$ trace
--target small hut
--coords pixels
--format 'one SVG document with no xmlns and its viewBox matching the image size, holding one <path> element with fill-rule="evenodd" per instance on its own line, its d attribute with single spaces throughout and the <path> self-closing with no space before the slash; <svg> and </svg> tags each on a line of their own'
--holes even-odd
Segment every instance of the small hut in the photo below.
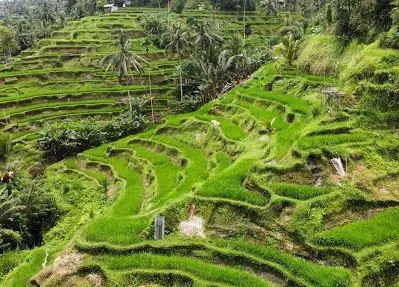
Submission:
<svg viewBox="0 0 399 287">
<path fill-rule="evenodd" d="M 341 98 L 345 96 L 345 94 L 339 92 L 338 88 L 334 87 L 326 87 L 321 90 L 322 96 L 323 94 L 326 99 L 326 104 L 328 105 L 329 111 L 328 111 L 330 114 L 335 106 L 338 109 L 340 109 L 341 102 Z"/>
<path fill-rule="evenodd" d="M 104 11 L 107 12 L 114 12 L 118 10 L 118 7 L 113 4 L 107 4 L 103 6 Z"/>
</svg>

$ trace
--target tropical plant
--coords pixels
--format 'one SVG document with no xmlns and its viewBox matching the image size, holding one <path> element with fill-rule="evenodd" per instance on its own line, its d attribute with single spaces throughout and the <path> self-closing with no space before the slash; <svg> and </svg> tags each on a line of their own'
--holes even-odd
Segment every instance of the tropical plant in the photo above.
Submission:
<svg viewBox="0 0 399 287">
<path fill-rule="evenodd" d="M 3 52 L 3 54 L 5 62 L 6 62 L 10 61 L 12 53 L 12 51 L 17 49 L 17 43 L 15 38 L 16 36 L 16 32 L 11 28 L 9 28 L 5 26 L 0 25 L 0 48 Z"/>
<path fill-rule="evenodd" d="M 163 38 L 164 35 L 168 33 L 169 29 L 168 20 L 168 16 L 167 12 L 159 12 L 157 13 L 146 14 L 145 17 L 140 17 L 140 24 L 149 35 L 150 33 L 151 40 L 156 46 L 160 48 L 164 48 L 166 44 Z"/>
<path fill-rule="evenodd" d="M 20 20 L 17 24 L 16 29 L 16 39 L 18 43 L 19 48 L 22 50 L 33 47 L 35 40 L 35 32 L 32 26 L 28 21 L 24 20 Z"/>
<path fill-rule="evenodd" d="M 49 161 L 58 161 L 68 156 L 76 154 L 86 149 L 100 145 L 106 142 L 113 141 L 141 130 L 146 123 L 143 108 L 148 101 L 147 97 L 132 98 L 132 108 L 133 114 L 129 111 L 124 112 L 105 123 L 93 118 L 89 118 L 82 121 L 78 124 L 72 122 L 66 121 L 59 123 L 45 125 L 39 133 L 38 145 L 44 150 L 46 156 Z"/>
<path fill-rule="evenodd" d="M 121 29 L 119 36 L 117 40 L 113 42 L 113 46 L 116 48 L 116 52 L 107 55 L 100 61 L 100 65 L 106 68 L 106 72 L 111 69 L 117 74 L 118 80 L 120 84 L 125 80 L 126 86 L 133 81 L 133 71 L 139 73 L 140 75 L 144 73 L 143 63 L 149 66 L 149 63 L 142 57 L 132 52 L 132 42 L 130 37 L 128 37 Z M 133 119 L 134 116 L 132 108 L 132 104 L 130 92 L 128 88 L 128 94 L 130 106 L 130 111 Z"/>
<path fill-rule="evenodd" d="M 178 65 L 180 85 L 180 96 L 181 102 L 183 99 L 183 89 L 182 74 L 182 70 L 180 64 L 180 62 L 184 56 L 187 56 L 190 52 L 191 45 L 190 40 L 190 36 L 188 32 L 183 29 L 179 26 L 174 32 L 169 34 L 169 42 L 166 48 L 167 51 L 173 53 L 177 53 L 178 55 Z"/>
<path fill-rule="evenodd" d="M 279 5 L 278 0 L 263 0 L 259 2 L 260 11 L 267 14 L 268 15 L 277 16 L 277 12 L 278 6 Z"/>
<path fill-rule="evenodd" d="M 195 60 L 187 61 L 183 64 L 183 75 L 186 85 L 187 96 L 191 97 L 200 94 L 202 103 L 211 100 L 232 87 L 237 82 L 246 77 L 258 68 L 263 63 L 268 60 L 267 55 L 259 51 L 251 49 L 247 51 L 242 39 L 234 37 L 224 45 L 224 49 L 218 48 L 210 51 L 207 61 L 203 58 L 199 58 Z"/>
<path fill-rule="evenodd" d="M 17 230 L 18 224 L 22 216 L 22 211 L 26 208 L 21 203 L 20 199 L 15 197 L 9 191 L 5 185 L 0 186 L 0 240 L 1 238 L 0 247 L 0 252 L 8 249 L 17 247 L 21 244 L 22 240 L 22 236 Z"/>
<path fill-rule="evenodd" d="M 208 60 L 210 55 L 216 47 L 221 45 L 223 41 L 222 37 L 218 33 L 216 24 L 203 21 L 199 21 L 195 27 L 197 34 L 195 38 L 195 45 L 197 53 L 206 60 Z"/>
<path fill-rule="evenodd" d="M 141 63 L 150 64 L 142 57 L 133 53 L 132 50 L 132 42 L 130 38 L 121 30 L 119 36 L 117 40 L 113 42 L 113 46 L 116 48 L 116 52 L 104 56 L 100 62 L 100 65 L 106 68 L 106 72 L 111 69 L 117 74 L 118 79 L 120 83 L 125 79 L 133 79 L 132 71 L 136 71 L 140 74 L 144 74 L 144 68 Z"/>
<path fill-rule="evenodd" d="M 54 23 L 56 21 L 55 12 L 55 8 L 52 2 L 47 0 L 43 0 L 39 2 L 39 10 L 38 8 L 39 14 L 39 18 L 43 23 L 50 24 Z"/>
<path fill-rule="evenodd" d="M 292 63 L 294 59 L 299 48 L 300 40 L 297 40 L 293 37 L 295 36 L 291 33 L 281 39 L 281 43 L 278 45 L 274 47 L 275 51 L 282 55 L 286 60 L 289 65 L 292 65 Z"/>
<path fill-rule="evenodd" d="M 0 251 L 21 247 L 25 247 L 30 248 L 35 246 L 41 244 L 43 235 L 55 222 L 58 215 L 58 210 L 54 198 L 44 186 L 43 181 L 35 180 L 31 181 L 21 176 L 15 181 L 9 184 L 4 184 L 0 185 Z"/>
<path fill-rule="evenodd" d="M 43 182 L 37 181 L 29 181 L 23 185 L 23 189 L 20 193 L 20 201 L 23 205 L 25 207 L 23 211 L 24 223 L 23 233 L 22 233 L 26 247 L 31 248 L 42 243 L 44 233 L 49 230 L 49 228 L 53 226 L 58 216 L 58 211 L 54 197 L 44 187 Z"/>
</svg>

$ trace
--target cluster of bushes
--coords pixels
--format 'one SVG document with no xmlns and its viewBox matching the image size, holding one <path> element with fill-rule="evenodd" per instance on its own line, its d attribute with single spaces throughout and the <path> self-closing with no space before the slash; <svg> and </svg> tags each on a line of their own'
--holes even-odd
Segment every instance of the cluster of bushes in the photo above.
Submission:
<svg viewBox="0 0 399 287">
<path fill-rule="evenodd" d="M 0 183 L 0 253 L 4 252 L 11 249 L 22 248 L 31 248 L 42 243 L 43 235 L 47 230 L 54 225 L 59 215 L 55 200 L 48 189 L 47 190 L 41 180 L 29 180 L 20 175 L 18 178 L 8 183 Z"/>
<path fill-rule="evenodd" d="M 44 150 L 46 156 L 49 161 L 57 161 L 69 156 L 74 155 L 86 149 L 100 145 L 140 131 L 143 129 L 146 122 L 144 116 L 141 114 L 140 109 L 134 109 L 132 113 L 130 111 L 122 113 L 118 116 L 109 121 L 105 122 L 99 121 L 94 118 L 90 118 L 77 122 L 66 121 L 45 126 L 40 132 L 40 138 L 38 141 L 39 146 Z"/>
<path fill-rule="evenodd" d="M 399 49 L 399 29 L 396 27 L 395 27 L 390 30 L 381 34 L 380 39 L 380 47 L 385 48 Z"/>
</svg>

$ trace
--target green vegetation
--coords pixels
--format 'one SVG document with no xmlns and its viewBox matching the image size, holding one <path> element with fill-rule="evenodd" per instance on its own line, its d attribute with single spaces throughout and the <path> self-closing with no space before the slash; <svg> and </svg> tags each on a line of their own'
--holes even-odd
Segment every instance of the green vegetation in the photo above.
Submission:
<svg viewBox="0 0 399 287">
<path fill-rule="evenodd" d="M 80 0 L 56 4 L 51 0 L 35 3 L 23 0 L 21 11 L 13 1 L 5 6 L 6 15 L 0 25 L 0 44 L 4 66 L 0 68 L 0 286 L 146 286 L 252 286 L 350 287 L 395 286 L 399 280 L 398 224 L 399 188 L 399 142 L 397 134 L 397 5 L 396 1 L 293 1 L 247 1 L 203 0 L 171 1 L 168 12 L 161 1 L 114 2 L 119 9 L 113 12 L 102 11 L 103 2 Z M 160 220 L 165 219 L 164 229 L 156 225 Z"/>
<path fill-rule="evenodd" d="M 329 246 L 340 246 L 356 250 L 359 250 L 366 247 L 383 244 L 392 240 L 396 240 L 398 237 L 397 229 L 398 219 L 398 209 L 392 209 L 380 213 L 369 219 L 356 222 L 321 233 L 313 240 L 319 244 Z"/>
</svg>

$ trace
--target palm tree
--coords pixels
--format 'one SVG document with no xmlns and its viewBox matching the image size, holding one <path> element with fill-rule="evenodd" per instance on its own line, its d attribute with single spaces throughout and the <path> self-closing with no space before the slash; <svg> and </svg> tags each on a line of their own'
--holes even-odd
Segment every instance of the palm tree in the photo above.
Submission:
<svg viewBox="0 0 399 287">
<path fill-rule="evenodd" d="M 296 40 L 291 32 L 287 36 L 283 37 L 280 44 L 276 46 L 275 45 L 275 50 L 283 56 L 287 61 L 289 65 L 292 65 L 292 62 L 299 48 L 300 40 Z"/>
<path fill-rule="evenodd" d="M 182 69 L 180 63 L 180 62 L 184 56 L 187 56 L 190 52 L 191 45 L 190 40 L 190 36 L 188 32 L 183 29 L 179 26 L 174 32 L 169 35 L 170 41 L 166 48 L 167 51 L 173 53 L 177 53 L 178 55 L 178 66 L 180 78 L 180 93 L 181 101 L 183 101 L 183 94 L 182 73 Z"/>
<path fill-rule="evenodd" d="M 237 35 L 233 35 L 229 40 L 227 40 L 224 46 L 224 50 L 226 50 L 228 51 L 230 55 L 237 55 L 242 53 L 245 49 L 246 45 L 244 42 L 243 38 Z"/>
<path fill-rule="evenodd" d="M 200 62 L 199 65 L 201 67 L 202 83 L 199 88 L 203 96 L 202 101 L 207 102 L 211 100 L 215 97 L 229 89 L 233 84 L 234 80 L 238 80 L 239 77 L 247 71 L 245 64 L 248 61 L 244 51 L 238 54 L 233 54 L 231 50 L 226 49 L 213 56 L 217 59 L 213 62 Z"/>
<path fill-rule="evenodd" d="M 261 2 L 260 0 L 260 5 L 261 11 L 266 13 L 267 15 L 271 15 L 275 16 L 277 15 L 277 11 L 278 7 L 279 4 L 277 0 L 262 0 Z"/>
<path fill-rule="evenodd" d="M 133 76 L 132 72 L 135 71 L 141 75 L 144 73 L 144 68 L 142 62 L 149 66 L 149 63 L 142 57 L 132 52 L 132 42 L 130 38 L 121 30 L 118 39 L 112 44 L 116 48 L 115 52 L 107 55 L 100 61 L 100 65 L 106 68 L 106 72 L 111 69 L 117 74 L 119 85 L 125 80 L 127 86 L 133 80 Z M 133 118 L 132 102 L 130 94 L 130 90 L 128 88 L 128 92 L 130 107 L 130 111 Z"/>
<path fill-rule="evenodd" d="M 215 47 L 216 45 L 220 45 L 222 43 L 222 39 L 220 35 L 210 27 L 208 26 L 206 22 L 199 22 L 198 26 L 197 27 L 197 35 L 195 40 L 195 44 L 197 52 L 199 51 L 203 53 L 207 56 L 211 49 Z"/>
</svg>

